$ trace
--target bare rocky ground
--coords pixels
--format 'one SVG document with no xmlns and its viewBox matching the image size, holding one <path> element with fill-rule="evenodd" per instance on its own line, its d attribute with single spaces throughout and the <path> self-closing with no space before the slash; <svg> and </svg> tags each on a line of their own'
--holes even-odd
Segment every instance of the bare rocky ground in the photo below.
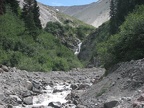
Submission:
<svg viewBox="0 0 144 108">
<path fill-rule="evenodd" d="M 15 68 L 5 67 L 7 66 L 1 66 L 0 71 L 0 108 L 14 108 L 12 107 L 17 106 L 20 104 L 23 106 L 32 104 L 32 96 L 37 95 L 42 93 L 42 88 L 43 90 L 45 86 L 50 85 L 52 86 L 53 85 L 59 82 L 68 83 L 70 83 L 71 84 L 72 92 L 67 98 L 77 105 L 78 104 L 78 100 L 75 99 L 75 93 L 80 93 L 80 94 L 88 88 L 90 87 L 90 84 L 95 83 L 93 82 L 99 79 L 103 76 L 105 70 L 101 68 L 81 69 L 74 69 L 68 72 L 44 72 L 28 72 L 24 70 L 20 70 Z M 40 108 L 44 108 L 42 107 L 37 107 Z M 58 107 L 53 107 L 56 108 Z"/>
<path fill-rule="evenodd" d="M 80 98 L 82 104 L 86 106 L 86 108 L 144 108 L 144 59 L 140 59 L 142 60 L 133 61 L 133 60 L 129 62 L 120 63 L 116 65 L 109 70 L 107 71 L 111 73 L 109 75 L 104 77 L 90 88 L 90 89 L 83 93 Z"/>
<path fill-rule="evenodd" d="M 106 76 L 103 76 L 105 71 L 105 69 L 100 68 L 78 69 L 74 69 L 68 72 L 50 72 L 46 73 L 42 72 L 28 72 L 24 70 L 20 70 L 15 68 L 9 68 L 5 66 L 1 66 L 0 71 L 0 108 L 13 108 L 13 106 L 16 106 L 20 104 L 23 106 L 32 104 L 32 102 L 31 97 L 35 95 L 41 94 L 42 90 L 47 85 L 53 85 L 58 82 L 68 83 L 71 84 L 72 92 L 66 98 L 71 101 L 71 103 L 76 105 L 76 108 L 144 108 L 144 59 L 140 59 L 142 60 L 133 61 L 122 63 L 120 63 L 116 65 L 109 70 L 110 74 Z M 51 108 L 62 108 L 57 106 Z M 68 107 L 64 107 L 67 108 L 71 108 L 70 106 Z M 94 84 L 91 87 L 90 84 Z M 42 108 L 44 107 L 36 107 L 38 108 Z"/>
</svg>

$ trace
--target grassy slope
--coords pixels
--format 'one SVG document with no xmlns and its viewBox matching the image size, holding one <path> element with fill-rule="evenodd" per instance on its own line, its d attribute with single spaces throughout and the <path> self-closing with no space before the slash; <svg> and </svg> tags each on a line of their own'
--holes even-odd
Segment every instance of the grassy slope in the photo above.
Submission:
<svg viewBox="0 0 144 108">
<path fill-rule="evenodd" d="M 76 56 L 75 57 L 72 51 L 71 51 L 60 43 L 54 36 L 43 31 L 39 34 L 37 41 L 34 41 L 32 37 L 25 31 L 25 26 L 23 22 L 13 13 L 9 10 L 8 9 L 7 13 L 0 17 L 0 64 L 3 64 L 11 66 L 15 66 L 21 69 L 24 69 L 32 71 L 40 71 L 59 70 L 68 70 L 75 67 L 80 67 L 82 66 L 80 62 L 78 60 Z"/>
</svg>

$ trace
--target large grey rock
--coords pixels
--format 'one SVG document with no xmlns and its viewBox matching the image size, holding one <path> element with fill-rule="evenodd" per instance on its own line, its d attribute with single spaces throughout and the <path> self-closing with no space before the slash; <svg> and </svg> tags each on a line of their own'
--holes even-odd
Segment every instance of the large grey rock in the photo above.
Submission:
<svg viewBox="0 0 144 108">
<path fill-rule="evenodd" d="M 17 102 L 17 103 L 21 104 L 22 102 L 22 101 L 18 96 L 14 95 L 10 95 L 11 98 L 16 98 Z"/>
<path fill-rule="evenodd" d="M 10 105 L 5 106 L 8 108 L 13 108 L 13 106 L 9 104 Z"/>
<path fill-rule="evenodd" d="M 28 81 L 26 81 L 26 87 L 28 90 L 32 90 L 33 86 L 32 82 Z"/>
<path fill-rule="evenodd" d="M 75 107 L 77 108 L 86 108 L 86 106 L 82 105 L 80 105 L 80 104 Z"/>
<path fill-rule="evenodd" d="M 32 105 L 33 103 L 33 97 L 32 96 L 30 97 L 23 98 L 23 102 L 27 105 Z"/>
<path fill-rule="evenodd" d="M 4 105 L 0 105 L 0 108 L 5 108 L 5 106 Z"/>
<path fill-rule="evenodd" d="M 20 103 L 17 102 L 17 98 L 13 97 L 7 97 L 2 100 L 5 104 L 9 105 L 13 105 L 16 106 Z"/>
<path fill-rule="evenodd" d="M 1 67 L 0 69 L 0 73 L 3 73 L 4 71 Z"/>
<path fill-rule="evenodd" d="M 55 108 L 61 108 L 61 103 L 59 102 L 51 102 L 47 105 L 52 107 Z"/>
<path fill-rule="evenodd" d="M 38 89 L 34 87 L 33 86 L 32 91 L 39 94 L 43 92 L 42 91 L 41 89 Z"/>
<path fill-rule="evenodd" d="M 82 90 L 90 87 L 90 85 L 88 84 L 80 84 L 78 88 L 78 90 Z"/>
<path fill-rule="evenodd" d="M 2 65 L 1 68 L 6 72 L 10 71 L 9 70 L 7 66 Z"/>
<path fill-rule="evenodd" d="M 118 105 L 118 101 L 116 100 L 115 100 L 108 102 L 104 103 L 104 108 L 113 108 L 117 106 Z"/>
<path fill-rule="evenodd" d="M 41 84 L 38 82 L 34 81 L 32 82 L 33 86 L 34 87 L 38 89 L 41 89 Z"/>
<path fill-rule="evenodd" d="M 32 95 L 31 91 L 23 91 L 22 96 L 23 98 L 28 97 Z"/>
<path fill-rule="evenodd" d="M 78 84 L 71 84 L 71 88 L 74 90 L 76 90 L 78 88 Z"/>
</svg>

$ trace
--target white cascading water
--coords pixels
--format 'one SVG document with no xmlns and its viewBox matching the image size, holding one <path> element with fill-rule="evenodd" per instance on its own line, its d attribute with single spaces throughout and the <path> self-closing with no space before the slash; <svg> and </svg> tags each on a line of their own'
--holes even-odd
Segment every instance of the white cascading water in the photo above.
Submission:
<svg viewBox="0 0 144 108">
<path fill-rule="evenodd" d="M 38 107 L 49 108 L 48 105 L 50 102 L 57 102 L 61 103 L 61 105 L 66 103 L 68 100 L 64 99 L 68 96 L 67 95 L 71 93 L 71 89 L 70 84 L 66 83 L 59 83 L 52 87 L 48 85 L 48 87 L 47 85 L 45 89 L 47 90 L 43 90 L 44 93 L 37 96 L 33 96 L 33 105 L 29 105 L 25 106 L 24 108 L 29 108 Z M 71 108 L 75 108 L 77 106 L 73 105 L 72 104 Z M 23 107 L 19 106 L 18 106 L 16 107 L 14 108 L 23 108 Z M 59 92 L 55 92 L 54 94 L 54 90 L 56 90 Z M 64 108 L 66 107 L 61 107 Z"/>
<path fill-rule="evenodd" d="M 79 42 L 74 54 L 77 55 L 80 53 L 82 43 L 79 39 Z"/>
</svg>

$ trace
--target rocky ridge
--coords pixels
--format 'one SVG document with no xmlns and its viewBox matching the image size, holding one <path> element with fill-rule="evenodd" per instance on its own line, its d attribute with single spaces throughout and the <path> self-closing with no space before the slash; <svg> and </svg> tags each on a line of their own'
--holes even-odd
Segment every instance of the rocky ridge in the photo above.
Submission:
<svg viewBox="0 0 144 108">
<path fill-rule="evenodd" d="M 96 2 L 94 2 L 90 4 L 77 6 L 55 6 L 54 8 L 59 10 L 61 12 L 65 14 L 69 15 L 78 19 L 82 21 L 95 27 L 99 27 L 101 25 L 105 22 L 109 20 L 110 16 L 109 17 L 110 7 L 110 0 L 99 0 Z"/>
<path fill-rule="evenodd" d="M 40 17 L 41 23 L 44 29 L 45 25 L 46 27 L 47 22 L 51 21 L 53 22 L 57 21 L 58 22 L 63 23 L 63 20 L 68 20 L 73 21 L 77 19 L 78 19 L 81 20 L 76 22 L 78 23 L 79 22 L 81 23 L 84 22 L 95 27 L 98 27 L 103 23 L 109 20 L 109 14 L 110 8 L 109 10 L 110 0 L 100 0 L 97 2 L 91 3 L 91 4 L 76 6 L 51 6 L 45 5 L 41 3 L 38 2 L 38 5 L 40 9 Z M 24 0 L 18 0 L 21 8 L 22 6 L 23 8 Z M 73 17 L 68 17 L 71 16 Z M 75 17 L 76 19 L 74 19 Z M 83 21 L 81 22 L 79 21 Z"/>
</svg>

